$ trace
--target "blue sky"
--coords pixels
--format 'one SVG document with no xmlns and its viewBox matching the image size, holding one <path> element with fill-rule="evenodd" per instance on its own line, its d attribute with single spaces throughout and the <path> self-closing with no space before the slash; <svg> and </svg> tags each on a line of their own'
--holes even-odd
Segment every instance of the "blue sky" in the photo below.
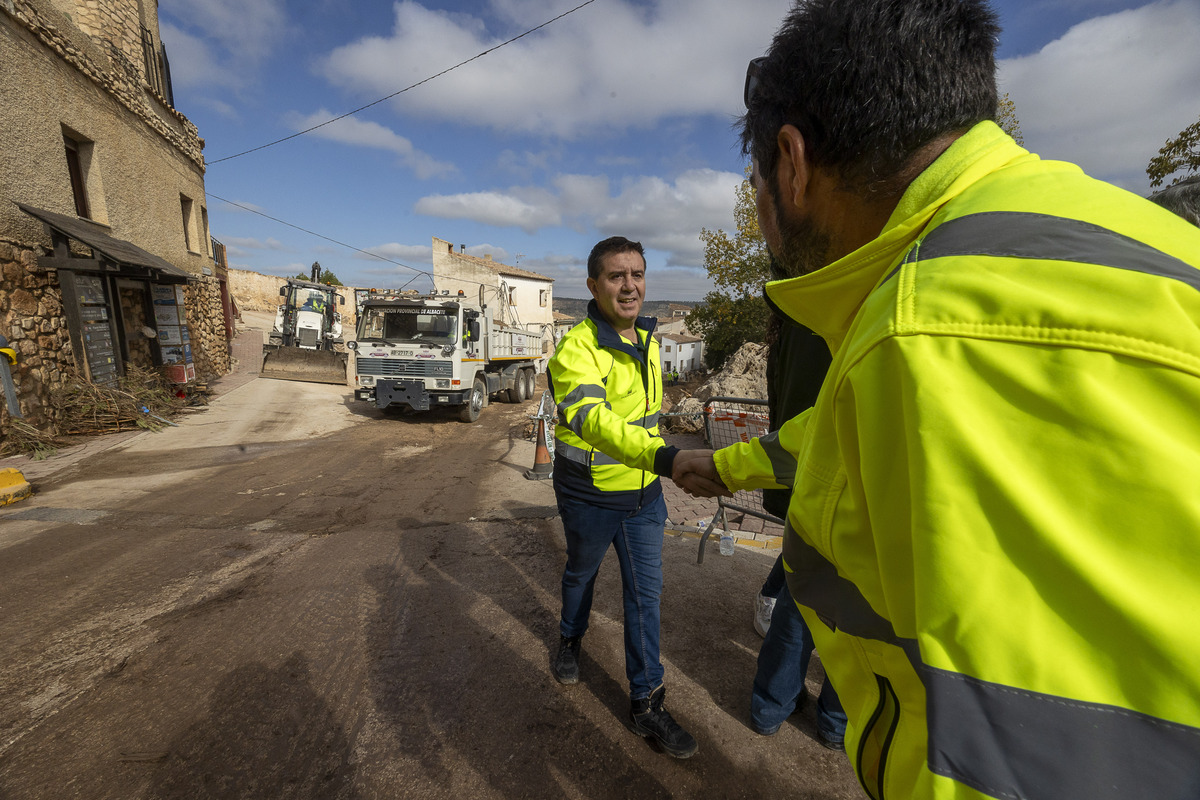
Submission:
<svg viewBox="0 0 1200 800">
<path fill-rule="evenodd" d="M 613 234 L 638 239 L 647 246 L 648 299 L 697 300 L 709 289 L 699 235 L 702 228 L 732 230 L 734 193 L 746 166 L 731 125 L 739 114 L 745 63 L 765 50 L 791 0 L 595 0 L 538 31 L 337 123 L 247 155 L 230 158 L 400 91 L 569 11 L 585 0 L 481 0 L 477 2 L 340 0 L 160 0 L 160 28 L 170 56 L 176 107 L 196 124 L 206 143 L 208 206 L 212 234 L 228 246 L 231 266 L 275 275 L 296 274 L 317 260 L 349 285 L 428 289 L 433 235 L 555 279 L 556 296 L 587 297 L 584 262 L 592 243 Z M 1200 117 L 1200 0 L 994 0 L 1002 25 L 1000 82 L 1014 100 L 1027 147 L 1044 157 L 1075 161 L 1090 173 L 1142 195 L 1150 191 L 1144 167 L 1163 143 Z M 384 262 L 268 218 L 263 214 L 390 260 Z"/>
</svg>

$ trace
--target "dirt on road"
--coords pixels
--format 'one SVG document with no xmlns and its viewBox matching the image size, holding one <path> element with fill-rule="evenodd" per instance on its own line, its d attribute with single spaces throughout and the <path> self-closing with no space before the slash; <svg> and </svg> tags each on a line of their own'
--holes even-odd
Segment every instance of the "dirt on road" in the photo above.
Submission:
<svg viewBox="0 0 1200 800">
<path fill-rule="evenodd" d="M 749 689 L 760 642 L 750 625 L 752 600 L 775 554 L 746 551 L 696 564 L 696 541 L 668 536 L 664 546 L 663 650 L 670 708 L 701 744 L 697 756 L 680 762 L 657 752 L 623 726 L 629 703 L 624 672 L 619 574 L 610 556 L 601 571 L 578 685 L 559 686 L 547 666 L 557 641 L 559 582 L 565 553 L 550 482 L 526 481 L 535 446 L 521 437 L 533 404 L 492 404 L 474 425 L 460 424 L 450 413 L 390 417 L 353 401 L 349 388 L 258 379 L 163 432 L 143 434 L 35 480 L 37 495 L 0 513 L 0 798 L 385 798 L 731 797 L 861 798 L 845 757 L 815 743 L 811 705 L 773 737 L 758 737 L 748 727 Z"/>
</svg>

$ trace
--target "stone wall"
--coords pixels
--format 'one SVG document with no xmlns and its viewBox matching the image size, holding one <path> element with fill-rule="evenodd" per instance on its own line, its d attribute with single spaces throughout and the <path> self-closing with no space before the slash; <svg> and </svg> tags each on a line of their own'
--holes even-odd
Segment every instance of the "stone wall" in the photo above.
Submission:
<svg viewBox="0 0 1200 800">
<path fill-rule="evenodd" d="M 0 272 L 4 289 L 0 293 L 0 331 L 18 353 L 18 364 L 12 369 L 21 411 L 27 422 L 39 428 L 54 430 L 60 417 L 49 403 L 50 393 L 62 388 L 74 362 L 68 327 L 64 317 L 56 271 L 37 270 L 36 264 L 38 252 L 16 243 L 0 240 Z M 0 433 L 12 423 L 4 405 L 0 402 Z"/>
<path fill-rule="evenodd" d="M 185 289 L 185 307 L 197 378 L 201 381 L 207 381 L 228 373 L 231 367 L 229 346 L 226 338 L 219 280 L 209 275 L 189 283 Z"/>
</svg>

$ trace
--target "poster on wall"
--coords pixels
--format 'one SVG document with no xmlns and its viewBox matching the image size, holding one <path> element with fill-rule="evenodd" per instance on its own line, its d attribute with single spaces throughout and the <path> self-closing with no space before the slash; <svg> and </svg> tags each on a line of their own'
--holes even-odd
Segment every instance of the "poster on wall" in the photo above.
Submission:
<svg viewBox="0 0 1200 800">
<path fill-rule="evenodd" d="M 183 285 L 165 286 L 151 286 L 152 297 L 155 310 L 155 319 L 163 362 L 167 367 L 167 373 L 170 380 L 176 383 L 184 383 L 195 380 L 195 370 L 190 343 L 190 333 L 187 326 L 184 299 L 184 289 Z"/>
<path fill-rule="evenodd" d="M 80 333 L 89 374 L 94 383 L 113 386 L 117 385 L 119 377 L 118 367 L 103 280 L 99 276 L 85 275 L 76 275 L 74 281 L 81 327 Z"/>
</svg>

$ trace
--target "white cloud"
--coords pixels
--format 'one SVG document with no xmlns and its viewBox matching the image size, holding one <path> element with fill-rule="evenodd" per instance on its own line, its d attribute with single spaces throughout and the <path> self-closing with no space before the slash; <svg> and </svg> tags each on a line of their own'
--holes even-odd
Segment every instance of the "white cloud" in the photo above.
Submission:
<svg viewBox="0 0 1200 800">
<path fill-rule="evenodd" d="M 398 243 L 387 243 L 364 248 L 369 253 L 376 254 L 385 258 L 411 265 L 426 267 L 432 266 L 432 250 L 431 245 L 406 245 Z M 353 258 L 366 261 L 379 262 L 378 259 L 364 253 L 354 253 Z"/>
<path fill-rule="evenodd" d="M 490 191 L 450 195 L 433 195 L 421 198 L 413 207 L 416 213 L 448 219 L 466 219 L 499 227 L 517 227 L 531 234 L 544 227 L 555 226 L 561 223 L 561 217 L 549 202 L 533 203 L 511 194 L 504 194 Z M 538 190 L 533 190 L 533 194 L 546 194 Z"/>
<path fill-rule="evenodd" d="M 160 33 L 171 57 L 172 82 L 181 87 L 198 86 L 238 90 L 249 84 L 263 61 L 287 35 L 289 28 L 283 0 L 257 0 L 247 3 L 242 0 L 163 0 L 160 6 Z"/>
<path fill-rule="evenodd" d="M 401 165 L 412 170 L 418 178 L 423 180 L 453 174 L 457 169 L 451 164 L 438 161 L 431 156 L 415 148 L 410 140 L 375 122 L 365 121 L 352 117 L 347 117 L 325 125 L 313 131 L 311 135 L 340 143 L 386 150 L 397 154 Z M 295 113 L 288 115 L 288 123 L 297 131 L 305 130 L 325 122 L 336 115 L 323 108 L 306 117 Z"/>
<path fill-rule="evenodd" d="M 698 169 L 683 173 L 672 184 L 654 175 L 624 181 L 615 196 L 605 176 L 559 175 L 547 190 L 537 187 L 515 187 L 505 192 L 496 191 L 424 197 L 416 203 L 415 212 L 450 219 L 465 219 L 500 227 L 517 227 L 532 235 L 542 228 L 568 224 L 581 230 L 594 228 L 602 236 L 621 235 L 641 241 L 647 248 L 668 252 L 668 263 L 698 267 L 704 259 L 699 235 L 702 228 L 732 230 L 735 193 L 744 176 L 708 169 Z"/>
<path fill-rule="evenodd" d="M 1200 105 L 1200 61 L 1195 54 L 1200 32 L 1200 5 L 1193 0 L 1160 2 L 1082 22 L 1035 54 L 1002 61 L 1000 73 L 1002 89 L 1013 98 L 1027 148 L 1044 157 L 1076 162 L 1090 174 L 1142 194 L 1150 191 L 1144 168 L 1164 142 L 1195 121 Z"/>
<path fill-rule="evenodd" d="M 275 238 L 270 237 L 265 240 L 261 240 L 253 237 L 222 237 L 221 241 L 228 247 L 236 248 L 240 251 L 253 250 L 264 250 L 283 251 L 291 249 Z"/>
<path fill-rule="evenodd" d="M 746 61 L 764 51 L 785 10 L 778 0 L 652 0 L 648 3 L 614 0 L 587 6 L 548 27 L 400 95 L 393 102 L 404 114 L 568 138 L 586 132 L 632 126 L 650 127 L 665 117 L 699 114 L 733 116 L 740 113 L 741 89 Z M 389 35 L 367 37 L 331 51 L 319 67 L 329 80 L 366 98 L 383 96 L 426 79 L 561 13 L 561 5 L 542 1 L 491 0 L 488 17 L 506 22 L 488 29 L 478 17 L 432 10 L 410 0 L 395 3 L 395 25 Z"/>
</svg>

